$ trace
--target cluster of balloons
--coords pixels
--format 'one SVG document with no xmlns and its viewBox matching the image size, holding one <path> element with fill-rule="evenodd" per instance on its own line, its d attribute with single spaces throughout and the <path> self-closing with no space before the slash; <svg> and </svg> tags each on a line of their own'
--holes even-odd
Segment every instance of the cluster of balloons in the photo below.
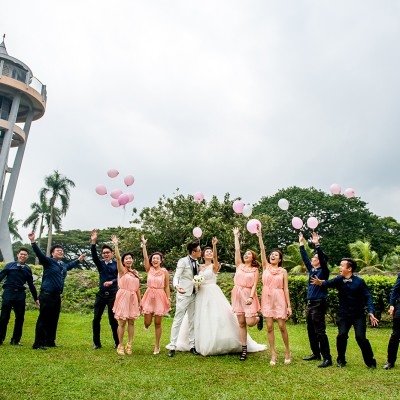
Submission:
<svg viewBox="0 0 400 400">
<path fill-rule="evenodd" d="M 336 195 L 341 194 L 341 186 L 335 183 L 330 186 L 330 190 L 331 194 Z M 347 188 L 344 192 L 345 197 L 350 198 L 354 197 L 355 195 L 355 190 L 352 188 Z"/>
<path fill-rule="evenodd" d="M 252 207 L 250 204 L 246 204 L 240 200 L 235 200 L 233 203 L 233 210 L 234 210 L 236 214 L 241 214 L 246 217 L 250 217 L 252 213 Z"/>
<path fill-rule="evenodd" d="M 287 199 L 283 198 L 278 201 L 278 205 L 281 210 L 287 211 L 289 215 L 291 215 L 292 217 L 292 221 L 291 221 L 293 228 L 297 229 L 301 229 L 304 225 L 304 223 L 301 218 L 292 215 L 288 212 L 289 207 L 289 202 Z M 307 225 L 309 228 L 314 230 L 318 225 L 319 223 L 318 219 L 315 217 L 309 217 L 307 220 Z"/>
<path fill-rule="evenodd" d="M 115 208 L 126 205 L 134 200 L 134 195 L 131 193 L 125 193 L 120 189 L 116 189 L 110 192 L 110 196 L 112 197 L 111 204 Z M 106 195 L 108 193 L 107 189 L 105 185 L 101 184 L 102 185 L 97 185 L 95 189 L 96 193 L 102 196 Z M 124 183 L 127 187 L 131 186 L 134 182 L 134 178 L 131 174 L 124 177 Z M 119 175 L 119 171 L 115 169 L 111 169 L 107 171 L 107 175 L 111 178 L 115 178 Z"/>
</svg>

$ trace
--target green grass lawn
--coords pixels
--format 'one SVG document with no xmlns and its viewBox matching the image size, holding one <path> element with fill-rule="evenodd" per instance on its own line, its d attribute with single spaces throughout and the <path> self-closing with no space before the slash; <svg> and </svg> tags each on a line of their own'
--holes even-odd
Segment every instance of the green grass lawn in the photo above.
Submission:
<svg viewBox="0 0 400 400">
<path fill-rule="evenodd" d="M 167 351 L 164 347 L 159 355 L 153 355 L 154 327 L 144 332 L 142 319 L 137 320 L 133 351 L 134 355 L 122 357 L 117 355 L 114 349 L 108 322 L 104 314 L 102 329 L 102 349 L 92 351 L 91 328 L 92 315 L 61 314 L 57 340 L 63 346 L 42 351 L 32 350 L 37 311 L 27 311 L 21 347 L 8 345 L 14 321 L 10 321 L 6 342 L 0 347 L 0 399 L 47 399 L 201 399 L 379 399 L 400 398 L 398 391 L 399 368 L 387 371 L 381 369 L 386 360 L 386 349 L 391 329 L 368 329 L 367 335 L 371 342 L 378 364 L 377 370 L 370 370 L 364 365 L 360 351 L 354 339 L 354 331 L 351 329 L 347 355 L 348 366 L 340 369 L 335 366 L 324 369 L 317 368 L 317 362 L 302 362 L 302 357 L 310 354 L 305 325 L 288 325 L 293 364 L 284 366 L 284 350 L 279 331 L 276 325 L 276 338 L 278 354 L 278 364 L 274 368 L 269 365 L 269 351 L 249 355 L 246 362 L 240 362 L 237 355 L 214 356 L 210 357 L 194 356 L 188 353 L 177 353 L 174 358 L 167 358 Z M 164 319 L 162 343 L 163 347 L 168 343 L 172 319 Z M 253 338 L 261 343 L 267 343 L 266 333 L 251 327 L 250 332 Z M 335 346 L 336 328 L 330 325 L 328 332 L 334 358 L 336 354 Z"/>
</svg>

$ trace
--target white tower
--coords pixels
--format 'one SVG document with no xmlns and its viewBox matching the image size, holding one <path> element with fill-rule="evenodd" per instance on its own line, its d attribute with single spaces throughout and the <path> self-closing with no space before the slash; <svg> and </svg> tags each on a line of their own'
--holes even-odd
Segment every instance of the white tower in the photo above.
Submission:
<svg viewBox="0 0 400 400">
<path fill-rule="evenodd" d="M 32 121 L 40 118 L 44 115 L 46 106 L 46 86 L 34 77 L 29 67 L 17 59 L 8 55 L 4 41 L 5 34 L 0 47 L 0 247 L 4 260 L 8 262 L 13 260 L 12 248 L 8 222 L 15 191 L 29 132 Z M 16 147 L 17 151 L 12 166 L 8 166 L 10 149 Z M 23 123 L 23 128 L 16 124 Z M 7 183 L 6 175 L 9 174 Z"/>
</svg>

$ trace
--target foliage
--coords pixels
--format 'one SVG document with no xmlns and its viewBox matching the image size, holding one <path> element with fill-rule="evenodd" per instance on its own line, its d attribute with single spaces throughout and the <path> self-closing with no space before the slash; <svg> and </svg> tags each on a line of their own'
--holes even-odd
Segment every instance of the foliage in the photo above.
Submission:
<svg viewBox="0 0 400 400">
<path fill-rule="evenodd" d="M 291 214 L 300 217 L 305 222 L 311 216 L 316 217 L 319 222 L 318 231 L 326 253 L 333 264 L 339 264 L 342 257 L 349 256 L 348 244 L 358 240 L 369 241 L 371 245 L 371 249 L 382 255 L 391 253 L 396 246 L 400 244 L 400 224 L 392 217 L 381 218 L 370 212 L 367 208 L 367 204 L 358 198 L 349 198 L 339 195 L 332 196 L 320 190 L 309 188 L 290 187 L 290 188 L 280 190 L 272 196 L 262 198 L 254 208 L 255 213 L 271 216 L 272 226 L 264 235 L 269 248 L 279 247 L 283 249 L 297 240 L 298 233 L 291 225 L 291 216 L 278 208 L 278 200 L 285 197 L 290 203 L 289 210 Z M 306 225 L 303 229 L 306 235 L 311 232 Z"/>
<path fill-rule="evenodd" d="M 55 209 L 57 200 L 61 203 L 60 208 L 61 215 L 65 215 L 69 207 L 70 193 L 70 188 L 75 187 L 75 183 L 55 170 L 53 174 L 45 177 L 45 186 L 39 191 L 40 201 L 43 204 L 49 204 L 50 210 L 50 219 L 48 225 L 48 240 L 46 253 L 49 257 L 52 243 L 52 233 L 55 217 Z M 48 199 L 47 196 L 51 196 Z"/>
<path fill-rule="evenodd" d="M 217 236 L 219 240 L 218 252 L 220 262 L 229 263 L 233 262 L 234 244 L 232 230 L 237 225 L 241 230 L 241 243 L 242 249 L 253 248 L 258 254 L 258 238 L 254 235 L 249 234 L 246 229 L 247 218 L 236 214 L 232 208 L 233 201 L 227 193 L 221 203 L 215 195 L 210 201 L 195 202 L 192 195 L 184 196 L 178 193 L 173 198 L 161 197 L 155 207 L 145 207 L 132 222 L 139 225 L 148 240 L 148 252 L 159 251 L 164 253 L 169 266 L 176 265 L 177 260 L 186 254 L 186 243 L 195 239 L 192 234 L 193 228 L 198 227 L 202 228 L 203 234 L 200 240 L 202 246 L 211 245 L 212 236 Z M 258 216 L 254 214 L 252 218 L 259 218 L 264 228 L 268 229 L 270 219 L 266 216 Z M 138 242 L 140 235 L 138 231 L 133 231 L 131 235 L 123 241 L 134 241 Z"/>
<path fill-rule="evenodd" d="M 371 266 L 375 267 L 376 266 L 381 266 L 378 259 L 378 255 L 375 251 L 371 250 L 371 245 L 369 241 L 363 241 L 359 240 L 354 243 L 349 243 L 349 247 L 352 258 L 357 262 L 359 270 L 360 269 Z"/>
<path fill-rule="evenodd" d="M 18 226 L 21 221 L 22 220 L 17 220 L 13 211 L 11 211 L 9 217 L 8 222 L 8 226 L 10 234 L 14 240 L 22 240 L 22 238 L 19 233 L 18 230 Z"/>
</svg>

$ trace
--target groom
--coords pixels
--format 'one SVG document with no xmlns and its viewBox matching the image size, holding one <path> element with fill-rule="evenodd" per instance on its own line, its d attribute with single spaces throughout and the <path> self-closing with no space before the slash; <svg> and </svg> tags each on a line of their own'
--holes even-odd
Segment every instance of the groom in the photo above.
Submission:
<svg viewBox="0 0 400 400">
<path fill-rule="evenodd" d="M 194 319 L 195 297 L 195 293 L 193 281 L 194 276 L 198 274 L 198 264 L 197 260 L 201 254 L 201 249 L 199 243 L 196 241 L 192 241 L 187 244 L 188 256 L 180 259 L 177 264 L 177 268 L 173 280 L 173 285 L 176 291 L 176 308 L 175 315 L 171 331 L 169 350 L 168 356 L 172 358 L 175 354 L 176 345 L 182 321 L 186 312 L 188 313 L 189 329 L 189 338 L 190 352 L 196 355 L 200 354 L 195 350 L 194 331 Z"/>
</svg>

